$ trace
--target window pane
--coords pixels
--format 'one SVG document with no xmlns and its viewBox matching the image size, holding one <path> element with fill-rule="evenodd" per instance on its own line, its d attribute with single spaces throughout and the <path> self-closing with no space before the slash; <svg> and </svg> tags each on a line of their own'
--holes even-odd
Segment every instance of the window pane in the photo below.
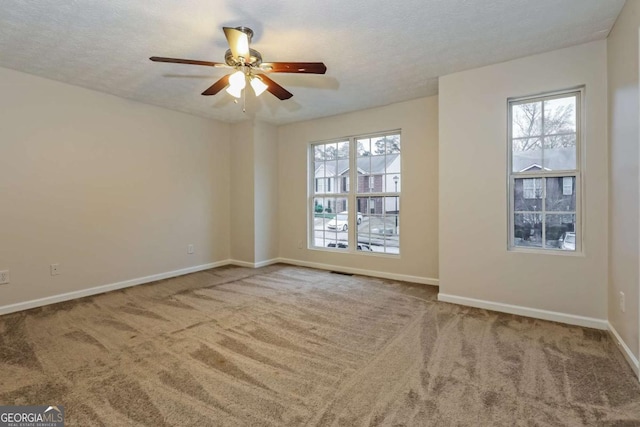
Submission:
<svg viewBox="0 0 640 427">
<path fill-rule="evenodd" d="M 348 219 L 347 202 L 347 198 L 324 198 L 325 206 L 325 211 L 323 216 L 324 234 L 317 231 L 317 224 L 315 232 L 315 246 L 326 247 L 333 249 L 348 249 L 348 228 L 349 224 Z"/>
<path fill-rule="evenodd" d="M 370 211 L 369 210 L 370 199 L 367 197 L 359 197 L 356 199 L 357 207 L 357 212 L 363 216 L 365 218 L 369 215 Z"/>
<path fill-rule="evenodd" d="M 386 153 L 386 138 L 384 137 L 378 137 L 374 138 L 371 138 L 371 148 L 373 155 L 382 155 Z"/>
<path fill-rule="evenodd" d="M 542 178 L 525 178 L 523 179 L 517 178 L 514 183 L 514 205 L 515 211 L 530 211 L 534 212 L 542 210 L 543 180 Z"/>
<path fill-rule="evenodd" d="M 314 148 L 314 160 L 319 161 L 321 161 L 325 159 L 325 155 L 324 153 L 325 149 L 324 145 L 315 145 Z"/>
<path fill-rule="evenodd" d="M 330 144 L 324 144 L 324 151 L 325 159 L 328 160 L 332 160 L 337 159 L 337 144 L 333 143 L 328 143 Z"/>
<path fill-rule="evenodd" d="M 315 245 L 317 246 L 326 247 L 331 249 L 344 250 L 348 250 L 348 240 L 340 237 L 340 233 L 332 232 L 325 232 L 325 240 L 320 244 Z"/>
<path fill-rule="evenodd" d="M 370 139 L 366 138 L 364 139 L 358 139 L 356 140 L 357 154 L 358 157 L 366 157 L 371 155 L 371 150 Z"/>
<path fill-rule="evenodd" d="M 546 206 L 546 211 L 570 211 L 575 212 L 576 206 L 575 177 L 557 177 L 552 178 L 546 178 L 546 198 L 545 202 Z"/>
<path fill-rule="evenodd" d="M 358 212 L 364 212 L 361 221 L 357 228 L 356 238 L 358 245 L 358 250 L 385 253 L 399 254 L 399 197 L 357 197 Z"/>
<path fill-rule="evenodd" d="M 401 176 L 398 172 L 398 174 L 388 174 L 384 176 L 385 186 L 386 192 L 400 192 L 401 190 Z"/>
<path fill-rule="evenodd" d="M 566 134 L 557 136 L 547 137 L 544 138 L 544 168 L 548 170 L 572 170 L 576 169 L 576 134 Z"/>
<path fill-rule="evenodd" d="M 525 139 L 515 139 L 512 143 L 512 166 L 513 172 L 530 172 L 542 170 L 542 144 L 540 138 L 527 138 Z"/>
<path fill-rule="evenodd" d="M 528 213 L 524 214 L 514 214 L 514 244 L 518 247 L 531 247 L 542 248 L 542 214 L 534 213 Z"/>
<path fill-rule="evenodd" d="M 545 248 L 552 248 L 572 251 L 576 251 L 576 241 L 575 224 L 576 218 L 575 214 L 547 214 L 545 217 Z"/>
<path fill-rule="evenodd" d="M 399 235 L 394 235 L 392 236 L 386 236 L 385 240 L 385 244 L 384 251 L 385 253 L 398 254 L 399 254 Z"/>
<path fill-rule="evenodd" d="M 367 209 L 369 214 L 372 215 L 382 215 L 383 213 L 383 198 L 381 197 L 371 197 L 366 199 L 367 201 Z"/>
<path fill-rule="evenodd" d="M 575 177 L 564 177 L 563 180 L 563 195 L 568 196 L 573 195 L 575 191 L 574 190 L 575 185 L 574 181 Z"/>
<path fill-rule="evenodd" d="M 386 153 L 389 154 L 395 154 L 400 153 L 400 135 L 389 135 L 385 137 L 386 141 Z"/>
<path fill-rule="evenodd" d="M 400 174 L 401 170 L 401 157 L 400 153 L 394 153 L 392 154 L 388 154 L 386 157 L 385 172 L 388 174 Z"/>
<path fill-rule="evenodd" d="M 348 159 L 349 155 L 349 143 L 348 141 L 344 141 L 342 142 L 338 142 L 337 145 L 337 150 L 336 157 L 339 159 Z"/>
<path fill-rule="evenodd" d="M 544 101 L 544 135 L 551 135 L 561 133 L 576 132 L 576 95 Z"/>
<path fill-rule="evenodd" d="M 327 231 L 328 230 L 340 233 L 347 231 L 349 224 L 348 219 L 347 198 L 337 198 L 333 200 L 332 215 L 329 216 L 329 220 L 326 224 Z M 347 236 L 339 236 L 347 239 Z"/>
<path fill-rule="evenodd" d="M 325 208 L 325 203 L 324 198 L 314 198 L 314 218 L 324 218 Z"/>
<path fill-rule="evenodd" d="M 374 191 L 376 186 L 375 183 L 375 176 L 369 175 L 358 175 L 358 193 L 369 193 Z"/>
<path fill-rule="evenodd" d="M 336 190 L 336 192 L 344 194 L 349 192 L 350 185 L 350 181 L 349 177 L 348 172 L 344 174 L 337 178 L 338 186 Z"/>
<path fill-rule="evenodd" d="M 512 138 L 518 138 L 525 137 L 540 136 L 542 132 L 542 102 L 532 102 L 521 104 L 513 105 L 512 110 Z"/>
</svg>

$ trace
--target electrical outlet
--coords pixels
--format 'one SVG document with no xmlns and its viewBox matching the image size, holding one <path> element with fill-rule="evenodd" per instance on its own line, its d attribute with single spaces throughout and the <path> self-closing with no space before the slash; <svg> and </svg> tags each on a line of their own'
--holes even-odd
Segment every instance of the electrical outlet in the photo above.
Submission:
<svg viewBox="0 0 640 427">
<path fill-rule="evenodd" d="M 624 313 L 626 309 L 626 305 L 625 296 L 624 292 L 620 292 L 619 295 L 619 302 L 620 310 Z"/>
<path fill-rule="evenodd" d="M 299 240 L 298 243 L 298 249 L 302 249 L 303 247 L 303 240 Z"/>
<path fill-rule="evenodd" d="M 51 264 L 50 266 L 50 270 L 51 276 L 53 276 L 61 274 L 61 269 L 59 264 Z"/>
<path fill-rule="evenodd" d="M 9 270 L 4 270 L 6 271 L 0 271 L 0 284 L 8 284 L 10 281 Z"/>
<path fill-rule="evenodd" d="M 193 244 L 189 244 L 187 248 L 187 253 L 189 254 L 193 254 L 194 252 L 194 246 Z"/>
</svg>

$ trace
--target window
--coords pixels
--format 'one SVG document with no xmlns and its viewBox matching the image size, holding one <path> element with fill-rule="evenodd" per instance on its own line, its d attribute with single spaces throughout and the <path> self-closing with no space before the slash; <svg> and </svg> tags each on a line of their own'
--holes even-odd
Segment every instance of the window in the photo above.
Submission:
<svg viewBox="0 0 640 427">
<path fill-rule="evenodd" d="M 396 131 L 372 136 L 355 137 L 334 142 L 315 143 L 310 146 L 310 182 L 315 183 L 309 197 L 311 247 L 348 252 L 399 254 L 401 170 L 400 133 Z M 330 183 L 333 179 L 335 183 L 332 194 Z M 327 185 L 318 185 L 326 179 Z M 349 186 L 354 181 L 357 185 Z"/>
<path fill-rule="evenodd" d="M 543 96 L 509 100 L 509 226 L 509 249 L 526 248 L 561 251 L 579 251 L 581 239 L 580 230 L 580 151 L 582 90 L 553 93 Z"/>
</svg>

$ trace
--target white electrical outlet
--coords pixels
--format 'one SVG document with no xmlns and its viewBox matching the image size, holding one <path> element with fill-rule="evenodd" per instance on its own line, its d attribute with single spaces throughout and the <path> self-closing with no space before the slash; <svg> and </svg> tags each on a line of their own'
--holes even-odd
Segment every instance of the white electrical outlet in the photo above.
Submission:
<svg viewBox="0 0 640 427">
<path fill-rule="evenodd" d="M 302 249 L 303 247 L 303 240 L 299 240 L 298 243 L 298 249 Z"/>
<path fill-rule="evenodd" d="M 187 248 L 187 253 L 189 254 L 193 254 L 194 252 L 194 246 L 193 244 L 189 244 Z"/>
<path fill-rule="evenodd" d="M 0 271 L 0 284 L 8 284 L 10 281 L 9 269 L 4 271 Z"/>
<path fill-rule="evenodd" d="M 50 266 L 50 270 L 51 276 L 53 276 L 61 274 L 61 269 L 59 264 L 51 264 Z"/>
<path fill-rule="evenodd" d="M 620 310 L 624 313 L 626 309 L 625 305 L 626 305 L 624 292 L 620 292 L 619 295 L 619 300 Z"/>
</svg>

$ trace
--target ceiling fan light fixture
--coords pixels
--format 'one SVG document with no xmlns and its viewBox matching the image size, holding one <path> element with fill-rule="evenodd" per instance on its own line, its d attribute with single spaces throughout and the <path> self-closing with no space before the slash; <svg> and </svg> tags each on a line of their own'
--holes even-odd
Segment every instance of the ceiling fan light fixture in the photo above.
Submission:
<svg viewBox="0 0 640 427">
<path fill-rule="evenodd" d="M 240 98 L 242 93 L 242 89 L 237 87 L 229 86 L 226 90 L 226 92 L 236 98 Z"/>
<path fill-rule="evenodd" d="M 229 94 L 237 98 L 241 97 L 242 90 L 246 87 L 246 81 L 245 74 L 241 71 L 237 71 L 229 77 L 229 86 L 226 90 Z"/>
<path fill-rule="evenodd" d="M 254 91 L 256 96 L 260 96 L 268 87 L 260 78 L 254 76 L 252 77 L 251 78 L 250 83 Z"/>
</svg>

